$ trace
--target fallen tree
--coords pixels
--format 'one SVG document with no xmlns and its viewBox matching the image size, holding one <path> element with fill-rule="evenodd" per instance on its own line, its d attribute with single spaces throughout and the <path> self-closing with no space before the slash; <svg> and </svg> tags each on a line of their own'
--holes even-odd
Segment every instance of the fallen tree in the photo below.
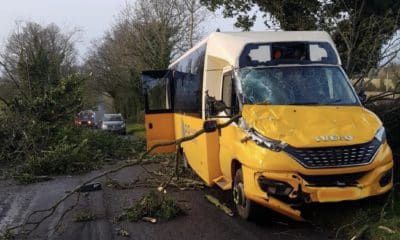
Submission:
<svg viewBox="0 0 400 240">
<path fill-rule="evenodd" d="M 145 158 L 156 149 L 162 147 L 175 145 L 177 150 L 175 160 L 175 171 L 167 180 L 160 184 L 159 188 L 164 189 L 170 185 L 174 177 L 179 179 L 178 169 L 180 158 L 179 152 L 181 148 L 182 143 L 190 141 L 207 132 L 204 128 L 191 135 L 186 136 L 173 141 L 164 142 L 154 145 L 142 154 L 138 159 L 132 160 L 127 163 L 101 173 L 91 178 L 76 186 L 69 192 L 50 207 L 45 209 L 36 210 L 29 214 L 23 223 L 19 225 L 8 227 L 0 236 L 12 236 L 15 230 L 17 235 L 23 235 L 28 236 L 34 232 L 46 220 L 52 216 L 60 206 L 60 205 L 74 196 L 77 195 L 76 202 L 62 213 L 57 221 L 56 228 L 53 230 L 57 231 L 66 215 L 76 207 L 79 202 L 81 190 L 82 188 L 91 183 L 110 174 L 117 173 L 123 169 L 138 165 L 153 164 L 151 163 L 156 163 Z M 237 115 L 223 123 L 215 125 L 215 131 L 229 126 L 232 122 L 237 121 L 242 115 Z M 40 217 L 35 220 L 38 216 Z"/>
</svg>

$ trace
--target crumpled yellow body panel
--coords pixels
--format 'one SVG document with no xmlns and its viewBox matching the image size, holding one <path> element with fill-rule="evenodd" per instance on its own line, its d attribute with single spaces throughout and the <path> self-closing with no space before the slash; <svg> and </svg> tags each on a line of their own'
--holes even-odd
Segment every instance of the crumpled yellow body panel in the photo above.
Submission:
<svg viewBox="0 0 400 240">
<path fill-rule="evenodd" d="M 264 136 L 273 139 L 285 142 L 295 147 L 314 147 L 337 146 L 350 145 L 364 143 L 372 140 L 376 132 L 381 125 L 381 121 L 371 112 L 359 106 L 310 106 L 254 105 L 244 105 L 242 115 L 246 123 Z M 321 136 L 352 136 L 352 140 L 323 141 L 317 142 L 315 138 Z"/>
<path fill-rule="evenodd" d="M 246 140 L 246 131 L 238 126 L 232 125 L 222 130 L 220 134 L 220 161 L 221 171 L 225 178 L 232 182 L 233 177 L 232 168 L 232 160 L 240 161 L 243 172 L 245 194 L 250 199 L 296 220 L 302 220 L 301 212 L 297 209 L 291 207 L 290 204 L 269 195 L 260 188 L 257 179 L 262 175 L 270 179 L 290 184 L 294 190 L 289 197 L 295 199 L 295 192 L 308 196 L 307 202 L 333 202 L 362 199 L 371 196 L 382 194 L 390 190 L 394 186 L 392 182 L 382 187 L 380 185 L 380 179 L 393 168 L 392 153 L 387 142 L 383 143 L 371 163 L 366 165 L 335 168 L 306 168 L 284 151 L 276 152 L 260 146 L 251 140 Z M 381 126 L 381 121 L 371 112 L 360 106 L 284 106 L 262 105 L 244 105 L 242 112 L 243 118 L 248 127 L 253 128 L 262 135 L 268 138 L 285 142 L 292 146 L 301 148 L 342 146 L 359 144 L 371 141 Z M 336 187 L 312 186 L 302 176 L 315 176 L 360 173 L 365 173 L 355 186 Z M 316 141 L 317 136 L 352 136 L 352 140 Z"/>
</svg>

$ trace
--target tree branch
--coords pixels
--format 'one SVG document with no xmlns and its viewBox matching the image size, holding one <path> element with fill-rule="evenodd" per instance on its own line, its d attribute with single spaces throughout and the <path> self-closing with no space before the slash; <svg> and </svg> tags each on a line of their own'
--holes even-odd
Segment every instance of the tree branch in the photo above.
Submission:
<svg viewBox="0 0 400 240">
<path fill-rule="evenodd" d="M 10 105 L 8 101 L 2 97 L 0 95 L 0 101 L 1 101 L 8 107 L 10 107 Z"/>
<path fill-rule="evenodd" d="M 74 189 L 56 202 L 50 207 L 46 209 L 38 210 L 32 212 L 28 216 L 23 224 L 11 227 L 6 229 L 5 232 L 8 233 L 15 230 L 22 230 L 23 232 L 19 234 L 29 235 L 37 229 L 47 219 L 52 216 L 61 204 L 70 198 L 76 193 L 79 193 L 81 188 L 86 185 L 96 180 L 106 176 L 110 174 L 116 173 L 126 168 L 146 163 L 155 163 L 153 162 L 149 162 L 144 160 L 146 156 L 153 152 L 157 148 L 174 145 L 179 146 L 183 143 L 190 141 L 205 133 L 205 129 L 200 129 L 200 130 L 191 135 L 183 137 L 177 140 L 160 143 L 154 145 L 140 156 L 139 159 L 134 160 L 128 163 L 106 171 L 102 173 L 90 178 L 82 183 L 74 187 Z M 241 116 L 240 114 L 233 117 L 226 122 L 221 124 L 217 124 L 216 130 L 222 129 L 228 126 L 233 122 L 238 120 Z M 47 213 L 38 220 L 34 222 L 32 219 L 40 213 Z M 58 220 L 56 226 L 58 228 L 60 224 L 66 213 L 64 212 Z M 69 208 L 65 211 L 71 211 L 77 203 Z M 34 226 L 30 229 L 26 230 L 26 226 Z"/>
</svg>

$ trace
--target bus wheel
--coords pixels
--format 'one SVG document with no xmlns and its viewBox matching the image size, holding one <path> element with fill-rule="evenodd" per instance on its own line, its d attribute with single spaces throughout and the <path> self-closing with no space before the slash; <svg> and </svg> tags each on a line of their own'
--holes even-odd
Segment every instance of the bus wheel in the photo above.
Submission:
<svg viewBox="0 0 400 240">
<path fill-rule="evenodd" d="M 255 204 L 250 200 L 246 198 L 244 191 L 243 176 L 242 169 L 238 169 L 235 174 L 233 190 L 233 199 L 236 206 L 236 209 L 239 216 L 244 219 L 248 220 L 253 218 L 255 213 Z"/>
<path fill-rule="evenodd" d="M 397 184 L 400 183 L 400 172 L 399 174 L 400 168 L 400 155 L 394 154 L 393 155 L 393 184 Z"/>
</svg>

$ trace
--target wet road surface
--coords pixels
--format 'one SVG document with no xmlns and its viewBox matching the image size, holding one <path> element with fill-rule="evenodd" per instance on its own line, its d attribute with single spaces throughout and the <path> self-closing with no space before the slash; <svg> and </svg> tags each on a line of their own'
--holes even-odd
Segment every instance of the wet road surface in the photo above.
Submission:
<svg viewBox="0 0 400 240">
<path fill-rule="evenodd" d="M 119 239 L 204 239 L 256 239 L 275 240 L 314 239 L 319 240 L 332 239 L 332 235 L 306 223 L 297 223 L 276 215 L 269 211 L 261 214 L 261 218 L 251 222 L 247 222 L 236 217 L 230 217 L 210 203 L 205 199 L 204 194 L 210 194 L 229 204 L 230 193 L 213 188 L 207 188 L 203 190 L 193 190 L 187 191 L 171 190 L 171 194 L 186 211 L 186 215 L 167 222 L 161 222 L 154 224 L 143 222 L 134 223 L 128 222 L 118 222 L 114 219 L 121 214 L 125 208 L 130 206 L 149 190 L 148 188 L 139 188 L 123 190 L 118 190 L 106 187 L 102 178 L 103 190 L 92 192 L 82 195 L 78 206 L 66 216 L 62 226 L 57 233 L 53 231 L 61 214 L 74 203 L 75 197 L 62 204 L 52 217 L 46 220 L 28 239 L 63 239 L 67 240 L 80 239 L 94 239 L 98 240 Z M 88 174 L 79 176 L 65 176 L 57 177 L 51 181 L 24 186 L 16 185 L 9 181 L 0 181 L 0 230 L 4 230 L 4 227 L 22 223 L 28 214 L 35 210 L 47 208 L 51 206 L 67 192 L 86 179 L 99 173 L 99 170 Z M 112 177 L 125 182 L 134 180 L 138 175 L 143 174 L 143 169 L 137 166 L 125 169 Z M 73 222 L 74 216 L 83 210 L 89 211 L 95 215 L 97 219 L 87 222 Z M 129 232 L 129 237 L 117 236 L 118 227 Z"/>
</svg>

